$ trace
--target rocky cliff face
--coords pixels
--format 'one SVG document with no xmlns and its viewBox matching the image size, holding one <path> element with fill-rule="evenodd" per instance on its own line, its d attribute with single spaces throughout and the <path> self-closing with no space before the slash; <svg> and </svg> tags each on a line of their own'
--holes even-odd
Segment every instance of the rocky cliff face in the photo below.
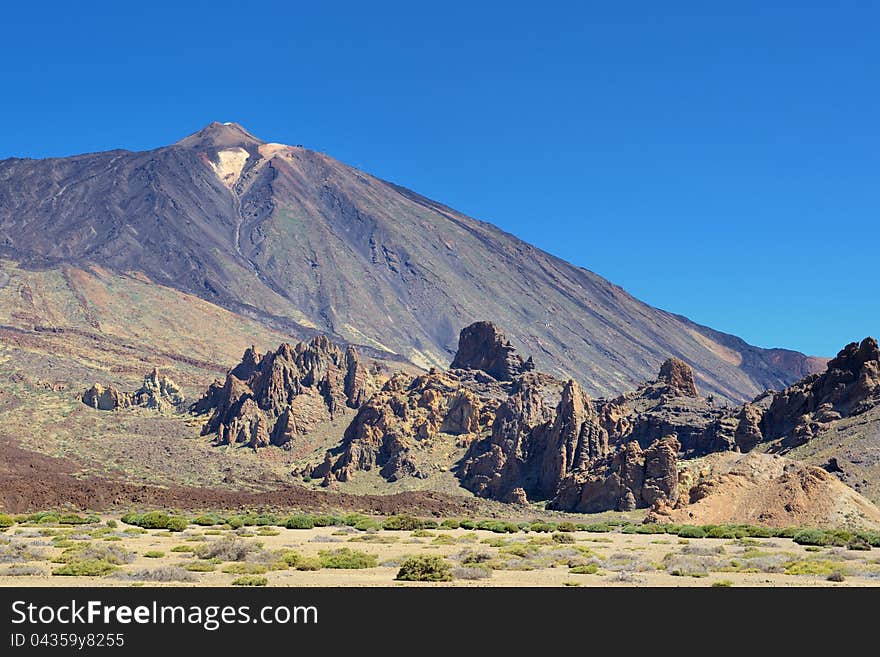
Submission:
<svg viewBox="0 0 880 657">
<path fill-rule="evenodd" d="M 320 423 L 331 419 L 345 408 L 357 408 L 370 396 L 375 386 L 373 377 L 352 347 L 344 350 L 324 336 L 319 336 L 307 343 L 282 344 L 276 351 L 261 355 L 252 347 L 246 350 L 240 363 L 228 373 L 224 383 L 215 382 L 192 407 L 194 413 L 212 413 L 202 429 L 203 435 L 214 434 L 216 444 L 238 444 L 256 448 L 272 445 L 289 448 L 291 442 Z"/>
<path fill-rule="evenodd" d="M 145 376 L 143 385 L 137 390 L 131 393 L 121 391 L 112 385 L 106 387 L 96 383 L 82 394 L 81 399 L 83 403 L 98 410 L 114 410 L 136 406 L 148 408 L 159 411 L 174 410 L 184 403 L 185 398 L 177 384 L 168 377 L 159 373 L 158 369 L 154 368 L 150 373 Z"/>
<path fill-rule="evenodd" d="M 660 500 L 675 504 L 675 459 L 680 447 L 673 434 L 642 448 L 632 436 L 634 429 L 641 438 L 649 435 L 642 417 L 619 401 L 614 408 L 620 415 L 617 426 L 601 417 L 596 405 L 575 380 L 563 381 L 536 371 L 514 351 L 500 330 L 490 323 L 480 322 L 461 331 L 459 352 L 453 362 L 459 367 L 415 377 L 398 374 L 361 407 L 338 448 L 330 451 L 322 464 L 306 473 L 313 477 L 322 477 L 325 483 L 350 480 L 358 471 L 375 470 L 389 482 L 407 476 L 426 477 L 417 463 L 441 433 L 457 436 L 458 445 L 468 448 L 454 471 L 463 486 L 481 496 L 506 501 L 551 500 L 562 509 L 624 508 L 651 505 Z M 678 361 L 664 366 L 660 380 L 645 385 L 643 393 L 656 406 L 696 393 L 691 370 Z M 682 422 L 651 425 L 657 431 L 664 427 L 685 427 Z"/>
</svg>

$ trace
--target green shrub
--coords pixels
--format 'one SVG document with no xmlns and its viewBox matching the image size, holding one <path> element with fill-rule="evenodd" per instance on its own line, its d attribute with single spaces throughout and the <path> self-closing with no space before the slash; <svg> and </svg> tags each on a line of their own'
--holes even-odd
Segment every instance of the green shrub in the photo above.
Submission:
<svg viewBox="0 0 880 657">
<path fill-rule="evenodd" d="M 564 544 L 568 544 L 575 543 L 575 538 L 570 535 L 566 533 L 556 533 L 552 535 L 552 540 L 557 543 Z"/>
<path fill-rule="evenodd" d="M 0 514 L 0 528 L 6 528 L 10 527 L 15 524 L 15 520 L 10 516 L 6 514 Z"/>
<path fill-rule="evenodd" d="M 201 526 L 212 526 L 226 524 L 223 518 L 214 514 L 205 514 L 196 517 L 192 521 L 193 524 Z"/>
<path fill-rule="evenodd" d="M 171 552 L 184 553 L 193 553 L 197 550 L 194 546 L 184 545 L 177 545 L 170 549 Z"/>
<path fill-rule="evenodd" d="M 750 525 L 746 527 L 747 536 L 753 538 L 771 538 L 775 536 L 775 531 L 768 527 Z"/>
<path fill-rule="evenodd" d="M 266 566 L 261 564 L 242 562 L 236 562 L 223 567 L 222 572 L 230 574 L 243 575 L 259 575 L 264 574 L 269 570 Z"/>
<path fill-rule="evenodd" d="M 445 519 L 441 524 L 442 528 L 451 530 L 458 529 L 461 525 L 461 521 L 454 519 Z"/>
<path fill-rule="evenodd" d="M 614 526 L 610 525 L 606 523 L 590 523 L 592 524 L 587 524 L 584 528 L 585 531 L 593 533 L 606 533 L 610 532 L 614 530 Z"/>
<path fill-rule="evenodd" d="M 342 519 L 334 516 L 324 515 L 320 515 L 313 518 L 315 528 L 316 527 L 324 527 L 342 525 L 343 523 Z"/>
<path fill-rule="evenodd" d="M 666 526 L 662 524 L 654 523 L 645 523 L 647 524 L 642 524 L 635 527 L 635 533 L 640 534 L 666 534 Z"/>
<path fill-rule="evenodd" d="M 167 528 L 170 518 L 167 513 L 155 511 L 157 512 L 149 512 L 143 515 L 140 519 L 140 523 L 134 523 L 145 529 L 163 529 Z"/>
<path fill-rule="evenodd" d="M 594 563 L 588 564 L 575 566 L 569 569 L 569 574 L 596 574 L 598 571 L 598 565 Z"/>
<path fill-rule="evenodd" d="M 163 551 L 151 550 L 144 553 L 143 556 L 146 558 L 162 558 L 166 555 Z"/>
<path fill-rule="evenodd" d="M 790 527 L 786 528 L 780 528 L 773 531 L 773 536 L 777 538 L 787 538 L 792 539 L 800 530 L 801 532 L 800 528 Z"/>
<path fill-rule="evenodd" d="M 805 529 L 797 532 L 792 538 L 793 541 L 801 545 L 805 545 L 824 546 L 828 544 L 828 538 L 824 531 L 813 529 Z"/>
<path fill-rule="evenodd" d="M 379 521 L 373 518 L 361 518 L 353 527 L 359 531 L 366 531 L 377 530 L 381 528 Z"/>
<path fill-rule="evenodd" d="M 553 531 L 555 527 L 551 524 L 542 522 L 534 522 L 529 526 L 530 531 L 542 533 L 548 533 Z"/>
<path fill-rule="evenodd" d="M 677 535 L 681 538 L 686 538 L 691 539 L 702 538 L 706 537 L 706 533 L 702 527 L 690 525 L 684 525 L 679 528 Z"/>
<path fill-rule="evenodd" d="M 863 530 L 856 533 L 857 536 L 866 542 L 873 547 L 880 547 L 880 532 L 867 530 Z"/>
<path fill-rule="evenodd" d="M 705 538 L 722 539 L 732 539 L 741 538 L 736 530 L 731 527 L 723 525 L 712 525 L 708 526 L 704 526 Z"/>
<path fill-rule="evenodd" d="M 574 523 L 565 521 L 567 522 L 562 522 L 557 525 L 556 531 L 561 532 L 572 532 L 577 531 L 577 527 Z"/>
<path fill-rule="evenodd" d="M 373 568 L 378 565 L 378 558 L 374 555 L 370 554 L 348 548 L 341 548 L 336 550 L 321 551 L 319 554 L 319 559 L 321 567 L 331 569 L 356 569 Z"/>
<path fill-rule="evenodd" d="M 434 555 L 422 555 L 407 558 L 401 565 L 396 577 L 397 580 L 406 581 L 427 581 L 432 582 L 449 581 L 453 578 L 448 564 L 442 557 Z"/>
<path fill-rule="evenodd" d="M 284 526 L 288 529 L 312 529 L 315 525 L 314 520 L 311 516 L 299 514 L 301 515 L 290 516 L 285 522 Z"/>
<path fill-rule="evenodd" d="M 244 522 L 242 518 L 238 516 L 232 516 L 226 519 L 226 523 L 229 527 L 229 528 L 234 530 L 242 528 L 244 526 Z"/>
<path fill-rule="evenodd" d="M 392 531 L 412 531 L 426 528 L 423 520 L 412 516 L 402 515 L 397 515 L 389 517 L 382 521 L 381 525 L 382 529 Z"/>
<path fill-rule="evenodd" d="M 711 586 L 716 588 L 727 587 L 733 587 L 733 581 L 726 579 L 722 579 L 724 580 L 719 580 L 712 583 Z"/>
<path fill-rule="evenodd" d="M 468 530 L 472 530 L 476 529 L 476 524 L 474 521 L 465 519 L 465 520 L 460 521 L 459 526 L 463 529 Z"/>
<path fill-rule="evenodd" d="M 295 568 L 303 559 L 302 555 L 295 551 L 291 550 L 285 552 L 280 558 L 281 561 L 285 563 L 289 567 Z"/>
<path fill-rule="evenodd" d="M 52 574 L 58 576 L 90 576 L 94 577 L 106 575 L 116 570 L 116 566 L 102 559 L 89 559 L 80 561 L 71 561 L 60 567 L 52 571 Z"/>
<path fill-rule="evenodd" d="M 185 517 L 170 517 L 166 523 L 166 527 L 169 531 L 176 532 L 181 532 L 187 529 L 189 525 L 188 521 Z"/>
<path fill-rule="evenodd" d="M 295 567 L 299 571 L 316 571 L 322 568 L 321 560 L 313 557 L 303 557 L 298 560 Z"/>
<path fill-rule="evenodd" d="M 108 528 L 114 529 L 118 527 L 118 523 L 113 519 L 108 519 L 105 524 Z"/>
<path fill-rule="evenodd" d="M 818 560 L 814 561 L 792 561 L 787 564 L 784 573 L 787 575 L 809 575 L 826 576 L 837 570 L 835 563 L 827 560 Z"/>
<path fill-rule="evenodd" d="M 209 561 L 193 561 L 185 563 L 184 567 L 186 570 L 194 572 L 212 572 L 216 569 L 216 565 Z"/>
<path fill-rule="evenodd" d="M 233 586 L 263 587 L 268 585 L 268 579 L 263 576 L 257 576 L 245 576 L 237 578 L 231 582 Z"/>
</svg>

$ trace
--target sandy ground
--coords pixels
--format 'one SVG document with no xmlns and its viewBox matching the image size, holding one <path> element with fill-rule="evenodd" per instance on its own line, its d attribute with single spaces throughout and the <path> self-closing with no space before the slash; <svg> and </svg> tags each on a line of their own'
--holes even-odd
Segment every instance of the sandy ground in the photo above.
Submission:
<svg viewBox="0 0 880 657">
<path fill-rule="evenodd" d="M 123 579 L 119 576 L 171 566 L 185 567 L 198 559 L 190 553 L 170 551 L 176 546 L 196 547 L 234 535 L 236 540 L 262 544 L 262 552 L 253 552 L 246 560 L 255 563 L 265 552 L 294 550 L 305 557 L 317 557 L 321 551 L 346 547 L 378 556 L 379 567 L 353 570 L 323 569 L 315 571 L 271 570 L 264 574 L 270 587 L 395 586 L 708 586 L 720 584 L 738 586 L 880 586 L 880 552 L 824 548 L 810 550 L 787 539 L 681 539 L 673 535 L 573 532 L 566 534 L 572 543 L 559 543 L 550 534 L 522 533 L 507 535 L 485 531 L 435 530 L 426 533 L 403 531 L 360 532 L 349 528 L 329 527 L 304 530 L 244 528 L 239 530 L 193 527 L 181 534 L 155 529 L 140 534 L 120 523 L 115 529 L 97 525 L 72 528 L 17 525 L 0 533 L 0 586 L 24 587 L 33 586 L 229 586 L 239 575 L 221 572 L 230 562 L 217 563 L 215 572 L 194 572 L 195 582 L 152 582 L 145 578 Z M 119 546 L 134 554 L 132 562 L 122 565 L 116 573 L 101 577 L 78 577 L 51 575 L 64 548 L 52 546 L 53 532 L 70 541 L 89 541 L 91 546 Z M 452 567 L 460 566 L 465 554 L 479 553 L 493 566 L 489 577 L 481 579 L 456 579 L 451 582 L 426 584 L 394 581 L 401 561 L 409 555 L 442 555 Z M 597 564 L 596 574 L 575 574 L 569 570 L 569 565 Z M 816 574 L 796 575 L 783 572 L 794 563 L 816 570 Z M 9 567 L 37 569 L 43 574 L 18 576 L 6 575 Z M 844 582 L 828 581 L 828 573 L 836 571 L 844 575 Z M 144 556 L 149 550 L 165 553 L 158 559 Z M 32 556 L 35 551 L 40 558 L 21 557 L 22 548 Z M 693 574 L 673 575 L 676 570 Z"/>
</svg>

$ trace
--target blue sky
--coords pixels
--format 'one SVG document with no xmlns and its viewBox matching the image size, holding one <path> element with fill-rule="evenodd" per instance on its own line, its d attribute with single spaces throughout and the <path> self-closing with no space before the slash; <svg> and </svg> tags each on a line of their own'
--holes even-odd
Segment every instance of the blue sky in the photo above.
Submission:
<svg viewBox="0 0 880 657">
<path fill-rule="evenodd" d="M 880 230 L 880 39 L 880 4 L 860 2 L 473 2 L 377 2 L 16 3 L 5 7 L 0 28 L 0 156 L 55 156 L 120 147 L 140 150 L 170 143 L 214 120 L 240 122 L 262 139 L 307 145 L 485 220 L 576 264 L 590 268 L 652 304 L 764 346 L 783 346 L 829 356 L 849 341 L 880 332 L 877 267 Z"/>
</svg>

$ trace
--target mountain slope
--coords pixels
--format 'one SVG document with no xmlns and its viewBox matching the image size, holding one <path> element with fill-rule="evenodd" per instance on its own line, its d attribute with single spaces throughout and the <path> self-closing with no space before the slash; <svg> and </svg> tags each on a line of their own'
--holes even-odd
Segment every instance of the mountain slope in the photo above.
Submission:
<svg viewBox="0 0 880 657">
<path fill-rule="evenodd" d="M 97 264 L 118 273 L 137 272 L 157 283 L 185 291 L 300 338 L 322 331 L 344 340 L 401 356 L 421 366 L 449 364 L 461 327 L 486 317 L 506 327 L 511 343 L 548 373 L 577 378 L 592 395 L 617 393 L 650 376 L 667 357 L 676 356 L 694 367 L 699 387 L 733 399 L 749 398 L 768 387 L 779 388 L 815 370 L 819 363 L 794 351 L 757 349 L 738 339 L 646 305 L 592 272 L 573 266 L 502 231 L 400 187 L 371 176 L 314 151 L 261 141 L 236 124 L 213 124 L 175 144 L 147 152 L 118 151 L 44 160 L 11 159 L 0 162 L 0 253 L 33 268 Z"/>
</svg>

